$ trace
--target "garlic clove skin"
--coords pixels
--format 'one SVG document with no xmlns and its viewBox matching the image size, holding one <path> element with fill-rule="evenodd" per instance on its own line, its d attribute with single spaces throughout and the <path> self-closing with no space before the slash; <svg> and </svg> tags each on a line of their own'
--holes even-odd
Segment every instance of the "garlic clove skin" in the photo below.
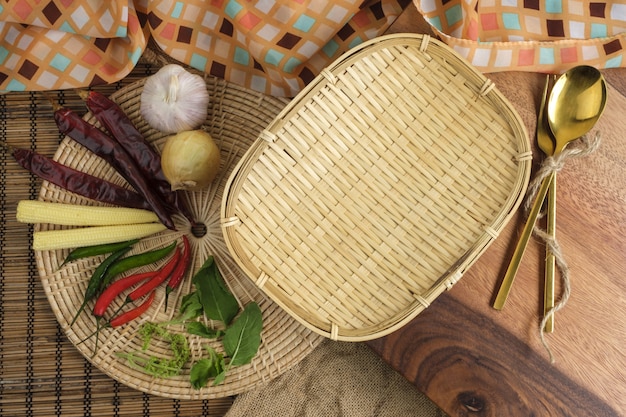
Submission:
<svg viewBox="0 0 626 417">
<path fill-rule="evenodd" d="M 191 73 L 178 64 L 167 64 L 156 73 L 146 79 L 141 96 L 140 112 L 142 116 L 151 127 L 162 132 L 171 134 L 198 128 L 206 119 L 209 101 L 209 96 L 204 79 L 199 75 Z"/>
</svg>

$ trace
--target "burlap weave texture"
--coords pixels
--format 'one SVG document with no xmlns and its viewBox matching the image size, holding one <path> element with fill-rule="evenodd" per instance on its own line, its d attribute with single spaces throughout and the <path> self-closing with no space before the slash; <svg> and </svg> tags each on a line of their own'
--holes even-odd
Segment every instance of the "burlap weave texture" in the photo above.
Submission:
<svg viewBox="0 0 626 417">
<path fill-rule="evenodd" d="M 225 417 L 368 417 L 445 417 L 444 413 L 399 374 L 385 363 L 364 344 L 325 341 L 295 367 L 280 377 L 254 390 L 239 395 Z"/>
</svg>

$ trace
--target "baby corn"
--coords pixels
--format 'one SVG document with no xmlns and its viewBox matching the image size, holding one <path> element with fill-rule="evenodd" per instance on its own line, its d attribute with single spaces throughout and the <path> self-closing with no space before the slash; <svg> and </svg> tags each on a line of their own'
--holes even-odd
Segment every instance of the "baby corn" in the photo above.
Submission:
<svg viewBox="0 0 626 417">
<path fill-rule="evenodd" d="M 152 211 L 132 208 L 116 207 L 89 206 L 74 204 L 58 203 L 33 200 L 23 200 L 18 203 L 17 208 L 16 217 L 19 222 L 26 223 L 47 223 L 61 225 L 78 226 L 126 225 L 130 224 L 159 222 L 158 217 Z"/>
<path fill-rule="evenodd" d="M 59 230 L 34 231 L 33 236 L 32 250 L 51 250 L 80 247 L 111 243 L 141 238 L 166 230 L 166 227 L 160 223 L 144 223 L 140 224 L 133 224 L 85 227 Z"/>
</svg>

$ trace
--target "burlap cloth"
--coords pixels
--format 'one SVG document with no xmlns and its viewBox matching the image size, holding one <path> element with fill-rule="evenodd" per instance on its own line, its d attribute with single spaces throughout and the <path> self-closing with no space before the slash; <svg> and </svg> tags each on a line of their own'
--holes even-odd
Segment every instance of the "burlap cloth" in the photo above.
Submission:
<svg viewBox="0 0 626 417">
<path fill-rule="evenodd" d="M 225 417 L 332 417 L 336 416 L 349 417 L 441 417 L 446 415 L 405 379 L 383 361 L 364 344 L 325 341 L 309 355 L 291 370 L 262 386 L 238 396 Z"/>
</svg>

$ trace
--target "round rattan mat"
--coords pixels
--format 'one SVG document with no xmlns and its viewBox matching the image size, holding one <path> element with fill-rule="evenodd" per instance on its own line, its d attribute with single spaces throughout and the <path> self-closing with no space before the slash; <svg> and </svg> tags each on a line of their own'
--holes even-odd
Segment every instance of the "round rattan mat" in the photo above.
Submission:
<svg viewBox="0 0 626 417">
<path fill-rule="evenodd" d="M 140 252 L 167 245 L 184 233 L 190 238 L 193 254 L 193 260 L 189 275 L 180 290 L 169 295 L 167 311 L 164 305 L 165 292 L 160 288 L 156 301 L 146 315 L 144 320 L 161 321 L 170 320 L 177 312 L 182 296 L 192 291 L 190 275 L 198 269 L 210 254 L 214 256 L 225 280 L 242 305 L 255 300 L 262 309 L 264 322 L 261 347 L 257 355 L 250 364 L 230 369 L 223 384 L 195 390 L 190 386 L 189 365 L 181 375 L 170 378 L 156 378 L 132 367 L 116 356 L 117 352 L 139 351 L 143 345 L 137 332 L 143 320 L 137 320 L 117 329 L 102 329 L 96 350 L 96 339 L 92 336 L 82 343 L 95 329 L 96 321 L 87 308 L 74 325 L 69 326 L 81 303 L 90 275 L 104 257 L 92 257 L 59 267 L 69 251 L 64 250 L 36 252 L 36 261 L 44 289 L 56 316 L 67 336 L 80 352 L 102 371 L 123 384 L 150 394 L 179 399 L 201 399 L 225 397 L 246 391 L 281 374 L 299 362 L 318 345 L 322 338 L 304 327 L 261 292 L 245 275 L 232 258 L 225 245 L 220 224 L 220 209 L 223 190 L 233 168 L 262 131 L 287 104 L 286 100 L 262 95 L 207 75 L 206 82 L 211 99 L 207 118 L 202 128 L 211 134 L 220 147 L 222 160 L 218 178 L 208 190 L 186 193 L 190 208 L 206 227 L 207 233 L 200 237 L 194 236 L 188 221 L 181 216 L 175 218 L 178 231 L 167 231 L 142 240 L 129 254 Z M 126 183 L 107 163 L 70 139 L 66 137 L 61 143 L 54 158 L 62 163 L 120 184 Z M 141 80 L 118 91 L 111 96 L 135 123 L 146 139 L 160 149 L 167 136 L 150 128 L 141 117 L 139 112 L 141 91 L 145 80 Z M 45 181 L 38 196 L 42 200 L 90 205 L 94 202 L 66 191 Z M 204 346 L 208 344 L 220 351 L 221 343 L 188 335 L 192 352 L 192 362 L 206 355 Z M 145 354 L 165 357 L 170 354 L 169 347 L 157 341 L 152 343 Z M 43 230 L 63 227 L 41 223 L 36 229 Z M 88 113 L 84 118 L 95 124 L 95 119 Z M 171 326 L 172 331 L 183 331 L 183 327 Z"/>
</svg>

